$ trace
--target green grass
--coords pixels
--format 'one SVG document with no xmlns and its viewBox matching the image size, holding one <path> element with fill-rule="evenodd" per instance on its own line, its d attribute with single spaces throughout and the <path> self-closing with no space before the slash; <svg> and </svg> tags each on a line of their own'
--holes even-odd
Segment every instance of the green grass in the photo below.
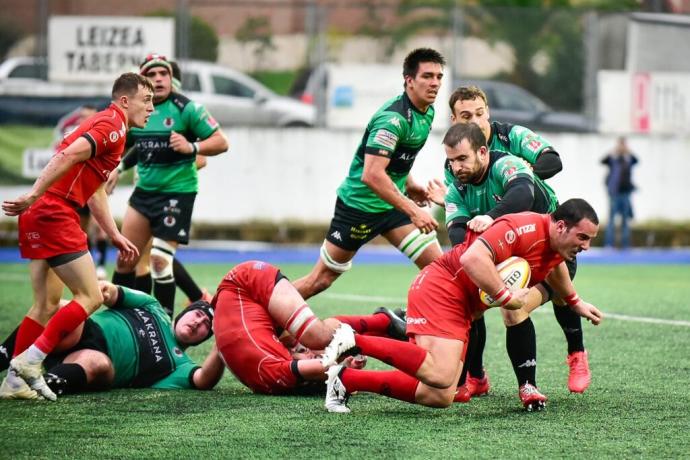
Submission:
<svg viewBox="0 0 690 460">
<path fill-rule="evenodd" d="M 52 144 L 53 138 L 53 132 L 52 128 L 17 125 L 4 125 L 0 127 L 0 182 L 4 185 L 11 185 L 32 183 L 34 179 L 28 179 L 21 177 L 22 169 L 22 157 L 23 153 L 26 148 L 47 148 Z"/>
<path fill-rule="evenodd" d="M 515 380 L 504 347 L 504 331 L 498 311 L 487 312 L 488 335 L 485 362 L 492 381 L 491 395 L 443 410 L 428 409 L 369 394 L 356 395 L 350 400 L 351 415 L 329 414 L 323 410 L 321 397 L 270 397 L 253 395 L 227 372 L 217 389 L 211 392 L 180 391 L 124 390 L 61 397 L 56 403 L 0 401 L 0 451 L 3 458 L 251 458 L 563 458 L 687 458 L 690 453 L 690 330 L 689 326 L 690 266 L 581 266 L 577 279 L 579 294 L 611 314 L 685 321 L 685 325 L 651 324 L 607 318 L 600 327 L 584 326 L 594 380 L 585 395 L 568 394 L 565 341 L 548 305 L 532 314 L 538 334 L 539 386 L 550 397 L 546 412 L 529 414 L 520 411 Z M 381 305 L 400 305 L 415 271 L 411 266 L 359 265 L 310 303 L 320 317 L 341 313 L 366 313 Z M 13 330 L 31 301 L 27 265 L 0 265 L 0 336 Z M 217 265 L 189 265 L 190 270 L 203 286 L 213 288 L 230 267 Z M 304 265 L 284 265 L 282 270 L 293 279 L 310 269 Z M 387 298 L 379 301 L 344 298 L 351 295 Z M 207 344 L 191 354 L 200 360 L 208 348 Z"/>
</svg>

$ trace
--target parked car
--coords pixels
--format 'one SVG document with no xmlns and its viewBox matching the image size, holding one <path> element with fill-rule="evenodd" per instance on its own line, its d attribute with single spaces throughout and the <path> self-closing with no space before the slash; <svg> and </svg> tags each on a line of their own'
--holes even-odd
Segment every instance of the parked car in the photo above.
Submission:
<svg viewBox="0 0 690 460">
<path fill-rule="evenodd" d="M 490 115 L 492 120 L 520 125 L 535 131 L 551 131 L 588 132 L 593 130 L 593 124 L 585 117 L 578 113 L 555 111 L 535 95 L 520 87 L 510 83 L 491 80 L 469 79 L 457 79 L 452 87 L 475 85 L 481 88 L 486 95 L 489 103 Z"/>
<path fill-rule="evenodd" d="M 358 105 L 357 96 L 368 96 L 374 92 L 374 88 L 379 88 L 377 96 L 380 104 L 398 89 L 383 90 L 384 85 L 399 88 L 401 70 L 396 66 L 344 64 L 335 64 L 327 63 L 303 70 L 296 79 L 290 92 L 293 97 L 314 105 L 321 112 L 326 126 L 339 126 L 342 119 L 333 117 L 341 108 L 343 98 L 338 95 L 343 94 L 351 95 L 352 106 Z M 533 94 L 513 84 L 493 80 L 457 79 L 452 85 L 444 84 L 435 105 L 437 110 L 437 117 L 447 109 L 447 95 L 460 85 L 474 84 L 482 88 L 487 95 L 492 119 L 525 126 L 536 131 L 554 131 L 585 132 L 592 131 L 593 123 L 581 114 L 575 113 L 555 111 Z M 342 78 L 342 74 L 349 74 L 350 78 Z M 346 88 L 351 91 L 337 91 Z M 370 116 L 362 113 L 361 117 Z"/>
<path fill-rule="evenodd" d="M 232 69 L 211 63 L 190 60 L 180 62 L 183 79 L 183 92 L 192 99 L 206 106 L 219 123 L 225 127 L 239 126 L 308 127 L 315 125 L 316 111 L 313 106 L 278 95 L 247 75 Z M 65 83 L 48 81 L 46 77 L 46 63 L 43 59 L 31 57 L 10 58 L 0 65 L 0 123 L 20 123 L 53 125 L 66 113 L 87 103 L 102 108 L 108 104 L 111 84 L 96 83 L 90 84 Z"/>
<path fill-rule="evenodd" d="M 222 126 L 231 126 L 248 125 L 255 126 L 310 127 L 315 125 L 316 111 L 314 107 L 291 98 L 278 95 L 252 78 L 236 70 L 205 62 L 204 61 L 180 61 L 183 92 L 192 99 L 205 105 Z"/>
</svg>

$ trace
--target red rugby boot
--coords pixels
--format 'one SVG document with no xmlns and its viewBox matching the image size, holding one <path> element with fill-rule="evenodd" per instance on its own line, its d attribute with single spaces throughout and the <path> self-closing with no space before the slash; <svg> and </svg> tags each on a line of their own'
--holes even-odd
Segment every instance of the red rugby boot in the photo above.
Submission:
<svg viewBox="0 0 690 460">
<path fill-rule="evenodd" d="M 519 388 L 519 397 L 524 407 L 528 412 L 545 410 L 547 397 L 544 395 L 533 385 L 526 383 Z"/>
<path fill-rule="evenodd" d="M 579 351 L 568 354 L 567 363 L 570 369 L 568 383 L 568 387 L 571 392 L 578 393 L 582 393 L 589 387 L 591 380 L 591 374 L 588 363 L 588 356 L 586 351 Z"/>
</svg>

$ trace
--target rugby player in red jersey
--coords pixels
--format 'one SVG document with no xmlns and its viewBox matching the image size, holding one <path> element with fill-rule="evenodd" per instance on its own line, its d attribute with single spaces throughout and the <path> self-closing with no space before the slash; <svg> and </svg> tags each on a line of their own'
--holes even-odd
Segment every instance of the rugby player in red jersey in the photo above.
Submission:
<svg viewBox="0 0 690 460">
<path fill-rule="evenodd" d="M 332 340 L 334 328 L 341 322 L 350 324 L 358 333 L 397 336 L 394 329 L 404 329 L 404 323 L 388 309 L 378 309 L 374 314 L 365 316 L 339 316 L 321 321 L 314 314 L 298 291 L 281 272 L 278 268 L 262 261 L 250 261 L 239 264 L 227 273 L 219 285 L 212 303 L 215 309 L 213 324 L 217 347 L 226 365 L 241 382 L 255 393 L 266 394 L 297 394 L 313 390 L 322 391 L 326 370 L 317 354 Z M 363 367 L 365 360 L 348 358 L 343 364 L 355 368 Z"/>
<path fill-rule="evenodd" d="M 535 287 L 545 279 L 558 295 L 567 302 L 574 311 L 597 325 L 603 318 L 598 308 L 578 298 L 563 261 L 572 259 L 581 251 L 588 249 L 598 230 L 598 217 L 589 204 L 582 199 L 572 199 L 563 203 L 551 214 L 526 213 L 511 214 L 498 218 L 489 229 L 480 235 L 469 231 L 465 241 L 422 270 L 414 280 L 408 292 L 407 333 L 411 340 L 406 343 L 379 337 L 356 335 L 346 324 L 339 327 L 324 354 L 324 365 L 333 365 L 342 354 L 354 351 L 379 359 L 396 368 L 392 371 L 363 371 L 334 366 L 329 368 L 325 407 L 332 412 L 350 412 L 345 402 L 354 391 L 373 392 L 409 402 L 434 407 L 447 407 L 452 404 L 461 370 L 471 321 L 481 316 L 487 307 L 479 301 L 479 289 L 491 294 L 504 308 L 529 312 L 542 303 L 543 292 Z M 529 264 L 531 271 L 530 288 L 509 292 L 494 266 L 511 256 L 523 257 Z M 521 402 L 529 409 L 533 404 L 524 398 L 521 391 Z"/>
<path fill-rule="evenodd" d="M 96 221 L 105 231 L 125 259 L 138 256 L 137 248 L 119 232 L 110 212 L 104 185 L 110 173 L 118 164 L 124 149 L 126 134 L 130 127 L 144 127 L 153 109 L 153 86 L 145 77 L 132 73 L 125 73 L 115 80 L 112 91 L 112 103 L 108 108 L 87 119 L 75 130 L 67 135 L 29 192 L 13 200 L 3 201 L 2 208 L 7 216 L 19 216 L 19 247 L 23 258 L 32 259 L 29 266 L 34 298 L 34 302 L 18 331 L 13 359 L 8 373 L 0 388 L 0 397 L 7 398 L 34 399 L 41 397 L 52 400 L 57 399 L 42 377 L 42 362 L 61 339 L 81 324 L 104 300 L 99 289 L 95 267 L 87 246 L 87 235 L 80 229 L 77 208 L 88 204 Z M 57 311 L 64 284 L 73 294 L 72 302 Z"/>
</svg>

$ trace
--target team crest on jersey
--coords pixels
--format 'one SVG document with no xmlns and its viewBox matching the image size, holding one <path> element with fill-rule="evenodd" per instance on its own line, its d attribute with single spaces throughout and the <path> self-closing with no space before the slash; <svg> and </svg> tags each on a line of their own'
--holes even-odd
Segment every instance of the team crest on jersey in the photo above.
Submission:
<svg viewBox="0 0 690 460">
<path fill-rule="evenodd" d="M 112 131 L 111 133 L 110 131 L 109 137 L 110 141 L 114 143 L 118 140 L 120 136 L 118 132 L 116 131 Z"/>
<path fill-rule="evenodd" d="M 179 357 L 182 357 L 183 355 L 183 351 L 178 347 L 174 347 L 173 350 L 174 354 Z"/>
<path fill-rule="evenodd" d="M 174 125 L 174 121 L 172 117 L 166 117 L 163 122 L 163 123 L 166 128 L 170 128 Z"/>
<path fill-rule="evenodd" d="M 516 238 L 515 232 L 512 230 L 508 230 L 505 234 L 504 236 L 507 243 L 510 244 L 514 243 Z"/>
<path fill-rule="evenodd" d="M 398 141 L 398 136 L 390 131 L 383 129 L 379 129 L 374 137 L 374 142 L 382 146 L 390 149 L 394 149 Z"/>
<path fill-rule="evenodd" d="M 172 227 L 175 225 L 176 221 L 175 217 L 171 216 L 166 216 L 163 220 L 164 225 L 168 227 Z"/>
</svg>

